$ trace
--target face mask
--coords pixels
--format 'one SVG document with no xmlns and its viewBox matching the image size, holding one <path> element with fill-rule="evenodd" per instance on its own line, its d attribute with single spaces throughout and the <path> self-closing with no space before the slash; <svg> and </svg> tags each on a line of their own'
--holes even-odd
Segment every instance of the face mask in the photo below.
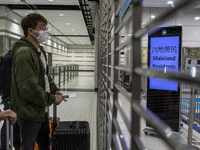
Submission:
<svg viewBox="0 0 200 150">
<path fill-rule="evenodd" d="M 45 42 L 47 40 L 48 36 L 48 30 L 43 30 L 45 31 L 41 30 L 43 31 L 38 31 L 34 30 L 34 31 L 39 33 L 39 35 L 38 36 L 34 36 L 37 40 L 39 43 Z"/>
</svg>

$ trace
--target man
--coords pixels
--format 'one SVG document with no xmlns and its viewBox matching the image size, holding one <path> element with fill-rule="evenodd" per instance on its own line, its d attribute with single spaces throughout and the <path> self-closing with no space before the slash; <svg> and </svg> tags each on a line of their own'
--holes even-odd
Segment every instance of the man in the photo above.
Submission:
<svg viewBox="0 0 200 150">
<path fill-rule="evenodd" d="M 13 109 L 16 113 L 18 117 L 18 123 L 19 123 L 22 140 L 22 150 L 33 150 L 35 142 L 37 142 L 40 150 L 49 150 L 49 140 L 48 115 L 48 110 L 47 106 L 49 106 L 54 103 L 58 105 L 62 102 L 63 99 L 62 94 L 53 82 L 48 73 L 46 54 L 42 46 L 38 45 L 46 40 L 48 36 L 47 25 L 47 21 L 42 15 L 35 13 L 30 13 L 22 19 L 21 24 L 24 33 L 24 37 L 19 40 L 14 46 L 16 47 L 13 52 L 12 80 L 11 85 L 11 105 Z"/>
<path fill-rule="evenodd" d="M 10 98 L 11 82 L 12 58 L 12 53 L 10 52 L 8 52 L 2 60 L 1 65 L 0 71 L 1 81 L 2 100 L 2 102 L 3 106 L 4 104 L 4 110 L 6 110 L 10 108 L 9 104 L 11 99 Z M 16 150 L 20 150 L 20 135 L 19 126 L 17 122 L 13 125 L 13 145 L 15 149 Z M 4 122 L 1 129 L 1 146 L 0 150 L 6 150 L 6 145 L 7 141 L 6 137 L 7 133 L 6 125 L 6 121 L 4 121 Z"/>
</svg>

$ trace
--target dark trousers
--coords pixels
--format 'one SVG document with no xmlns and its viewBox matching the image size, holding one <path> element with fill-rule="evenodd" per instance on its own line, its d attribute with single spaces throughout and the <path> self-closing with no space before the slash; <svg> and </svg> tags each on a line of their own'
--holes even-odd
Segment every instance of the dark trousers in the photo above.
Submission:
<svg viewBox="0 0 200 150">
<path fill-rule="evenodd" d="M 49 125 L 49 121 L 48 114 L 46 114 L 45 119 L 46 120 L 41 123 L 41 127 L 38 133 L 37 139 L 38 147 L 39 145 L 39 150 L 50 150 L 50 135 L 49 137 L 50 132 Z"/>
<path fill-rule="evenodd" d="M 18 119 L 18 123 L 19 123 L 22 140 L 22 150 L 34 150 L 35 141 L 36 142 L 37 142 L 39 146 L 39 150 L 48 150 L 50 149 L 49 145 L 50 147 L 49 126 L 48 116 L 46 116 L 45 119 L 45 121 L 41 122 L 37 122 L 29 121 L 19 118 Z"/>
<path fill-rule="evenodd" d="M 20 134 L 18 122 L 16 122 L 13 126 L 13 145 L 16 150 L 19 150 L 20 148 Z M 0 150 L 6 150 L 6 132 L 7 134 L 6 129 L 6 122 L 5 120 L 1 129 L 1 146 Z"/>
</svg>

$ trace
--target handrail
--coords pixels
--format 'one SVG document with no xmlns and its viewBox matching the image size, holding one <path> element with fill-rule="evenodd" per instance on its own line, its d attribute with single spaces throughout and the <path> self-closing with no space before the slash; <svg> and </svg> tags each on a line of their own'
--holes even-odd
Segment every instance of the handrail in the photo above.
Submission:
<svg viewBox="0 0 200 150">
<path fill-rule="evenodd" d="M 49 73 L 56 84 L 57 85 L 60 87 L 62 83 L 65 84 L 65 82 L 70 80 L 76 77 L 77 75 L 78 77 L 79 65 L 75 64 L 68 64 L 70 65 L 57 66 L 53 66 L 49 67 Z"/>
</svg>

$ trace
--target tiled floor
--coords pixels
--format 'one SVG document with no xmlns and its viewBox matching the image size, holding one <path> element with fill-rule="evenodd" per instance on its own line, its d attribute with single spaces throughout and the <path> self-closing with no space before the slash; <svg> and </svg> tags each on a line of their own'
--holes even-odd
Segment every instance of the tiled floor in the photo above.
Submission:
<svg viewBox="0 0 200 150">
<path fill-rule="evenodd" d="M 73 98 L 69 98 L 67 102 L 62 102 L 57 108 L 57 116 L 61 118 L 59 119 L 62 121 L 68 121 L 83 120 L 88 121 L 90 125 L 91 139 L 91 150 L 97 150 L 97 117 L 96 119 L 97 113 L 97 94 L 94 90 L 94 73 L 92 72 L 80 72 L 78 77 L 75 78 L 69 82 L 64 85 L 61 86 L 61 89 L 63 89 L 63 93 L 75 93 L 77 97 Z M 144 120 L 141 120 L 141 139 L 145 145 L 145 147 L 149 150 L 170 150 L 170 149 L 158 136 L 150 134 L 146 135 L 144 133 L 142 130 L 146 127 L 146 124 Z M 180 135 L 183 139 L 186 144 L 187 140 L 187 126 L 184 124 L 180 132 L 177 136 L 178 139 Z M 130 137 L 128 131 L 122 126 L 125 126 L 122 120 L 123 119 L 119 119 L 120 125 L 122 127 L 125 138 L 128 144 L 129 142 L 130 144 Z M 123 102 L 123 97 L 120 97 L 120 105 L 121 105 L 125 108 L 128 114 L 130 110 L 129 108 L 129 104 L 124 101 Z M 193 138 L 197 140 L 197 144 L 200 142 L 200 134 L 195 131 L 193 131 Z M 50 107 L 50 115 L 52 115 L 53 109 L 52 111 L 52 107 Z M 141 102 L 145 105 L 146 101 L 144 100 Z M 196 146 L 200 148 L 200 145 L 197 145 Z"/>
<path fill-rule="evenodd" d="M 72 93 L 77 93 L 76 94 L 76 98 L 69 98 L 67 102 L 62 102 L 57 108 L 57 115 L 60 119 L 62 121 L 88 121 L 90 126 L 90 130 L 91 136 L 90 134 L 91 142 L 91 146 L 90 144 L 91 150 L 96 150 L 96 122 L 96 114 L 95 116 L 97 109 L 95 108 L 97 108 L 96 104 L 97 104 L 96 100 L 97 100 L 95 92 L 76 92 L 78 91 Z M 72 92 L 66 92 L 62 91 L 65 93 L 70 93 Z M 53 112 L 51 107 L 50 112 Z M 51 114 L 52 116 L 52 113 Z"/>
<path fill-rule="evenodd" d="M 143 119 L 141 119 L 141 140 L 146 148 L 146 149 L 151 150 L 171 150 L 171 149 L 158 135 L 149 133 L 146 135 L 143 130 L 146 126 L 146 121 Z M 188 132 L 187 130 L 188 126 L 184 124 L 179 133 L 175 133 L 175 136 L 177 136 L 177 139 L 183 140 L 183 143 L 187 143 L 187 138 Z M 119 103 L 122 108 L 127 108 L 125 109 L 124 109 L 127 116 L 130 117 L 130 112 L 131 110 L 130 105 L 128 101 L 124 100 L 124 97 L 121 95 L 119 95 Z M 124 134 L 124 137 L 128 144 L 129 149 L 130 147 L 129 145 L 130 141 L 130 137 L 129 133 L 126 128 L 124 123 L 123 122 L 122 118 L 119 116 L 118 115 L 118 120 L 122 129 L 122 133 Z M 194 131 L 193 130 L 193 135 L 194 143 L 196 140 L 197 145 L 194 145 L 199 148 L 200 148 L 200 145 L 199 146 L 198 143 L 200 144 L 200 134 L 198 132 Z M 141 102 L 145 107 L 146 105 L 146 100 L 142 100 Z M 195 149 L 194 149 L 192 150 L 197 150 Z"/>
<path fill-rule="evenodd" d="M 61 88 L 63 93 L 72 93 L 76 94 L 76 98 L 69 98 L 68 97 L 67 102 L 62 102 L 57 108 L 57 115 L 60 119 L 62 121 L 88 121 L 90 126 L 90 133 L 91 145 L 90 143 L 91 150 L 97 150 L 97 144 L 96 140 L 97 140 L 96 136 L 97 128 L 96 129 L 97 123 L 96 118 L 97 110 L 97 92 L 94 92 L 94 72 L 80 72 L 78 76 L 60 87 Z M 50 115 L 52 115 L 53 109 L 54 108 L 50 107 Z"/>
<path fill-rule="evenodd" d="M 78 77 L 77 77 L 71 81 L 61 87 L 65 89 L 65 90 L 69 89 L 71 90 L 67 92 L 69 93 L 76 93 L 78 97 L 70 99 L 69 99 L 67 103 L 62 103 L 58 108 L 58 116 L 60 116 L 62 121 L 63 120 L 85 120 L 89 121 L 91 129 L 91 145 L 92 149 L 90 150 L 96 150 L 96 103 L 97 98 L 95 92 L 88 92 L 89 90 L 93 90 L 94 88 L 94 77 L 92 72 L 80 72 Z M 160 136 L 150 134 L 146 135 L 143 131 L 143 130 L 146 126 L 146 122 L 143 120 L 141 120 L 141 139 L 144 143 L 146 148 L 149 150 L 170 150 L 170 148 L 158 137 Z M 187 126 L 184 124 L 179 134 L 177 134 L 177 138 L 182 138 L 186 144 L 187 142 Z M 125 126 L 122 120 L 123 119 L 119 119 L 120 125 L 122 128 L 125 135 L 125 139 L 129 142 L 130 138 L 128 131 L 122 126 Z M 126 110 L 127 114 L 128 114 L 130 110 L 128 104 L 123 99 L 123 97 L 120 97 L 121 101 L 119 102 Z M 197 142 L 200 142 L 200 134 L 195 131 L 193 131 L 193 138 L 197 140 Z M 145 105 L 146 101 L 145 99 L 141 102 Z M 200 145 L 196 145 L 196 146 L 200 148 Z"/>
</svg>

